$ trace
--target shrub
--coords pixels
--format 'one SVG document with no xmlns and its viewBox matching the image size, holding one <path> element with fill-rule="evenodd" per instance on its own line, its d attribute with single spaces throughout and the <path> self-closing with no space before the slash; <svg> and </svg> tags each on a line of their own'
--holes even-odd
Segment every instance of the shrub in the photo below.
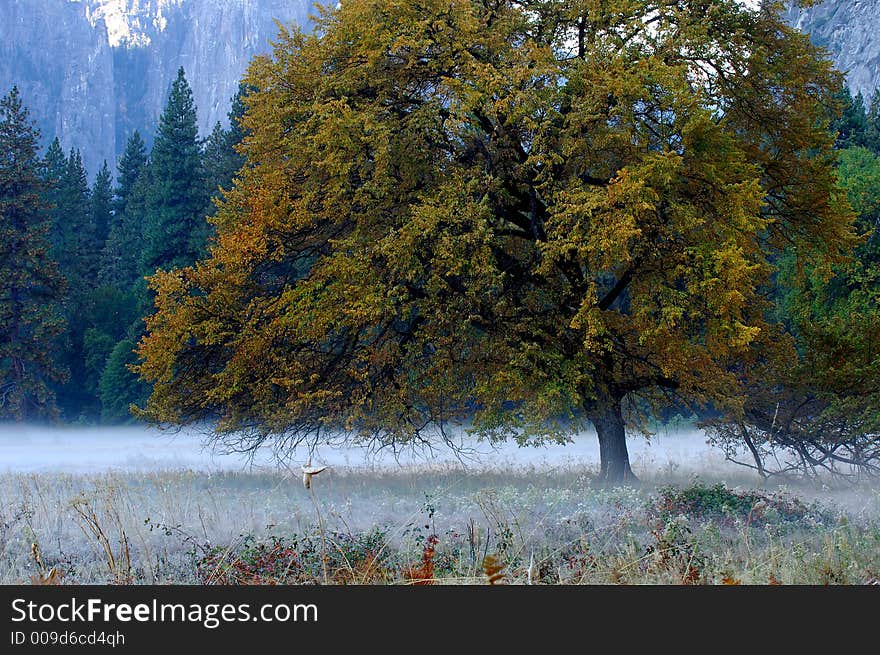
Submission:
<svg viewBox="0 0 880 655">
<path fill-rule="evenodd" d="M 697 483 L 685 488 L 668 487 L 660 489 L 656 506 L 658 514 L 663 518 L 683 514 L 691 517 L 716 520 L 722 523 L 730 524 L 738 520 L 757 527 L 762 527 L 770 522 L 774 524 L 818 521 L 826 524 L 831 518 L 827 513 L 814 506 L 808 506 L 798 499 L 779 495 L 770 495 L 755 491 L 734 491 L 719 483 L 711 486 Z"/>
</svg>

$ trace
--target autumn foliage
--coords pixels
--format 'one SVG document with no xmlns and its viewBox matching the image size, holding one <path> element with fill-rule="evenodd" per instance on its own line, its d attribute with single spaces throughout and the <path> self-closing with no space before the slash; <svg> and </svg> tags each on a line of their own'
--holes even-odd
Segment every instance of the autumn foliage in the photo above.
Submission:
<svg viewBox="0 0 880 655">
<path fill-rule="evenodd" d="M 156 306 L 140 348 L 140 373 L 155 386 L 142 415 L 171 424 L 218 418 L 218 429 L 249 449 L 275 437 L 285 446 L 340 430 L 388 444 L 426 438 L 431 427 L 466 419 L 491 438 L 560 439 L 591 421 L 600 436 L 603 478 L 617 480 L 631 476 L 624 435 L 625 407 L 655 408 L 674 397 L 689 404 L 735 405 L 743 400 L 733 363 L 783 355 L 792 347 L 768 311 L 766 287 L 782 251 L 818 270 L 840 259 L 852 242 L 852 215 L 834 177 L 833 135 L 827 132 L 841 78 L 807 38 L 784 25 L 777 2 L 752 10 L 733 0 L 409 1 L 359 0 L 322 12 L 314 35 L 282 29 L 272 54 L 255 60 L 247 77 L 245 166 L 213 219 L 218 233 L 206 260 L 152 277 Z"/>
</svg>

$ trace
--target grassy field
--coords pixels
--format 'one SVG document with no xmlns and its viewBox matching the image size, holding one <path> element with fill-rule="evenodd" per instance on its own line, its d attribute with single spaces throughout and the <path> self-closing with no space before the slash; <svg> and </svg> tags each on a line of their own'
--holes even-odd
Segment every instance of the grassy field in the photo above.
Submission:
<svg viewBox="0 0 880 655">
<path fill-rule="evenodd" d="M 546 472 L 536 468 L 472 472 L 449 467 L 438 470 L 349 470 L 334 468 L 316 477 L 310 494 L 299 477 L 277 473 L 217 473 L 169 472 L 90 475 L 41 474 L 0 476 L 0 582 L 18 584 L 50 580 L 63 583 L 300 584 L 485 584 L 490 582 L 513 584 L 866 584 L 880 579 L 880 490 L 868 486 L 839 489 L 804 487 L 756 489 L 753 478 L 702 479 L 661 472 L 645 478 L 637 488 L 604 488 L 593 483 L 592 471 L 571 467 Z"/>
</svg>

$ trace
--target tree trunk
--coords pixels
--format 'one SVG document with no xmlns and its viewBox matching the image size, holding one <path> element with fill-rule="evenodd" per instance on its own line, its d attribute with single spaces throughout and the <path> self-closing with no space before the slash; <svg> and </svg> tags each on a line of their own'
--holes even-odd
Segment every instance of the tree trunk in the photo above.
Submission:
<svg viewBox="0 0 880 655">
<path fill-rule="evenodd" d="M 622 414 L 621 399 L 610 399 L 602 403 L 589 408 L 587 415 L 597 431 L 600 449 L 600 459 L 601 463 L 600 480 L 610 483 L 633 482 L 637 481 L 630 466 L 626 441 L 625 426 Z"/>
</svg>

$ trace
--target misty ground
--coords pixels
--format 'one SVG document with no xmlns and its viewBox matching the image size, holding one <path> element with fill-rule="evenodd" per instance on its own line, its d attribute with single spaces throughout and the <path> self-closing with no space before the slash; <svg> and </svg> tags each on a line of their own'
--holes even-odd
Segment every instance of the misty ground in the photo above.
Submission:
<svg viewBox="0 0 880 655">
<path fill-rule="evenodd" d="M 423 578 L 450 583 L 485 583 L 487 561 L 503 567 L 504 581 L 515 583 L 867 583 L 880 578 L 880 491 L 874 486 L 761 482 L 753 473 L 729 463 L 693 428 L 660 430 L 649 442 L 635 435 L 630 441 L 633 468 L 643 481 L 638 487 L 605 488 L 594 482 L 599 457 L 594 436 L 586 433 L 567 446 L 528 448 L 467 443 L 471 451 L 463 461 L 446 449 L 428 453 L 369 453 L 359 448 L 318 449 L 313 461 L 330 467 L 314 479 L 313 495 L 303 487 L 299 466 L 309 453 L 295 453 L 289 468 L 277 466 L 268 452 L 253 459 L 207 450 L 202 433 L 164 433 L 139 427 L 62 429 L 9 426 L 0 431 L 0 583 L 24 583 L 45 578 L 54 566 L 65 583 L 411 583 Z"/>
<path fill-rule="evenodd" d="M 262 449 L 252 458 L 211 443 L 206 430 L 173 431 L 141 427 L 48 428 L 36 426 L 0 425 L 0 473 L 62 472 L 67 473 L 142 472 L 164 470 L 190 470 L 204 472 L 264 472 L 277 470 L 276 459 L 270 447 Z M 568 444 L 522 447 L 511 441 L 492 444 L 456 435 L 456 449 L 438 445 L 434 450 L 404 449 L 397 453 L 358 446 L 319 446 L 313 456 L 315 461 L 344 469 L 401 471 L 413 468 L 457 467 L 471 471 L 518 469 L 525 466 L 548 467 L 551 471 L 563 467 L 591 467 L 599 462 L 598 444 L 594 433 L 584 433 Z M 720 451 L 709 446 L 702 431 L 690 427 L 678 428 L 661 427 L 648 438 L 634 434 L 629 441 L 631 460 L 636 469 L 652 473 L 705 474 L 720 479 L 726 476 L 742 477 L 744 470 L 725 461 Z M 290 457 L 294 465 L 305 461 L 310 453 L 303 446 Z"/>
</svg>

